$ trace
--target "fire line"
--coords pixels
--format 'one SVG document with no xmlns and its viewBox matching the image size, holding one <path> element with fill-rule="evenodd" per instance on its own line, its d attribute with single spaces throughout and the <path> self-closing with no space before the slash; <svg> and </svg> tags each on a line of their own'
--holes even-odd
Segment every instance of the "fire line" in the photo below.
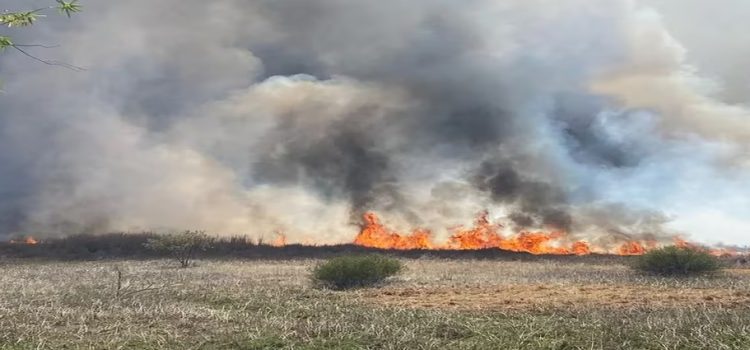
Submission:
<svg viewBox="0 0 750 350">
<path fill-rule="evenodd" d="M 363 214 L 363 223 L 361 231 L 354 240 L 354 244 L 365 247 L 400 250 L 444 250 L 448 249 L 461 250 L 499 249 L 517 252 L 524 252 L 539 255 L 543 254 L 556 255 L 587 255 L 592 253 L 622 255 L 642 255 L 648 251 L 664 245 L 652 240 L 636 241 L 626 241 L 612 247 L 592 247 L 590 243 L 584 240 L 570 241 L 566 232 L 562 231 L 521 231 L 514 235 L 506 236 L 499 232 L 504 226 L 491 223 L 486 212 L 481 213 L 477 218 L 472 228 L 455 228 L 447 242 L 440 244 L 433 242 L 431 232 L 425 229 L 416 229 L 410 234 L 401 234 L 393 231 L 382 224 L 378 215 L 372 212 Z M 705 249 L 675 236 L 674 245 L 685 248 L 698 249 Z M 717 256 L 726 255 L 735 255 L 730 249 L 706 249 L 710 253 Z"/>
</svg>

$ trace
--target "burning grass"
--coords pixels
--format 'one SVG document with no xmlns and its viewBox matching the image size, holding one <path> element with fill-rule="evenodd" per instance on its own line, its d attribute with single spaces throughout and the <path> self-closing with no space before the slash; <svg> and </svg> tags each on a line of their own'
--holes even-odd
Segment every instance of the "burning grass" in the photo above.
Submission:
<svg viewBox="0 0 750 350">
<path fill-rule="evenodd" d="M 452 227 L 452 233 L 447 242 L 435 243 L 430 230 L 416 229 L 410 234 L 402 234 L 392 230 L 382 223 L 376 213 L 364 214 L 361 229 L 350 244 L 323 246 L 308 242 L 304 244 L 290 243 L 287 237 L 280 231 L 270 243 L 244 236 L 225 237 L 205 236 L 205 247 L 194 252 L 199 257 L 288 258 L 320 258 L 350 253 L 383 252 L 411 257 L 426 254 L 445 257 L 484 257 L 520 259 L 529 259 L 528 255 L 547 256 L 590 256 L 596 259 L 601 256 L 638 256 L 666 246 L 673 246 L 706 253 L 726 259 L 746 259 L 749 252 L 728 248 L 707 248 L 687 241 L 678 236 L 663 238 L 659 241 L 652 239 L 626 240 L 606 245 L 596 245 L 584 240 L 574 240 L 565 231 L 523 231 L 509 234 L 502 225 L 491 223 L 486 212 L 479 214 L 472 228 Z M 151 243 L 180 235 L 162 235 L 147 232 L 143 233 L 115 233 L 96 235 L 86 234 L 39 240 L 31 236 L 0 243 L 0 256 L 27 257 L 42 257 L 60 259 L 88 259 L 162 257 L 171 249 L 144 249 Z"/>
<path fill-rule="evenodd" d="M 454 227 L 450 229 L 452 233 L 447 242 L 437 243 L 433 240 L 432 234 L 429 230 L 418 228 L 409 234 L 396 232 L 383 224 L 376 213 L 368 212 L 363 215 L 362 229 L 355 239 L 354 244 L 366 247 L 395 250 L 467 250 L 498 249 L 507 251 L 528 253 L 538 255 L 579 255 L 602 254 L 626 256 L 642 255 L 649 251 L 668 245 L 673 245 L 694 250 L 704 250 L 711 255 L 720 256 L 736 255 L 734 250 L 720 248 L 708 249 L 686 241 L 678 236 L 672 237 L 671 241 L 651 239 L 632 239 L 613 243 L 593 245 L 590 241 L 573 239 L 565 230 L 553 229 L 539 231 L 508 232 L 504 226 L 490 221 L 488 212 L 481 212 L 476 219 L 473 227 Z"/>
<path fill-rule="evenodd" d="M 665 349 L 726 349 L 749 348 L 750 332 L 745 324 L 750 314 L 747 301 L 750 290 L 750 274 L 743 270 L 730 270 L 720 276 L 685 279 L 660 278 L 638 274 L 615 262 L 594 264 L 544 259 L 532 262 L 473 260 L 420 259 L 404 261 L 408 269 L 387 288 L 339 292 L 311 288 L 307 278 L 318 260 L 273 261 L 202 261 L 193 269 L 179 269 L 166 260 L 142 261 L 44 262 L 28 260 L 4 260 L 0 280 L 0 349 L 116 348 L 143 349 L 185 348 L 198 349 L 343 349 L 362 348 L 395 349 L 497 349 Z M 116 293 L 116 266 L 123 274 L 121 292 Z"/>
<path fill-rule="evenodd" d="M 522 260 L 553 259 L 548 256 L 537 256 L 525 253 L 513 252 L 496 248 L 475 250 L 446 249 L 432 250 L 388 250 L 351 244 L 326 246 L 266 243 L 255 241 L 244 236 L 226 237 L 212 237 L 208 239 L 208 246 L 195 252 L 198 258 L 229 259 L 237 258 L 250 259 L 283 260 L 296 259 L 321 259 L 350 254 L 378 253 L 411 258 L 417 258 L 427 255 L 435 257 L 458 259 L 489 259 Z M 0 257 L 13 258 L 37 258 L 66 261 L 73 260 L 135 259 L 168 257 L 172 255 L 169 251 L 147 249 L 149 241 L 162 236 L 152 233 L 113 233 L 98 235 L 76 235 L 51 239 L 41 239 L 32 244 L 20 242 L 0 242 Z M 593 254 L 584 256 L 558 256 L 554 258 L 576 261 L 620 260 L 624 257 Z"/>
</svg>

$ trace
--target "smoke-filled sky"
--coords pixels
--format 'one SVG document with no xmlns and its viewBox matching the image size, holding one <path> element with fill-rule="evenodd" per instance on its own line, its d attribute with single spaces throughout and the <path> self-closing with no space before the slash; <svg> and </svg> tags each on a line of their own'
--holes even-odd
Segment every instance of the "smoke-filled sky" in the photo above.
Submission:
<svg viewBox="0 0 750 350">
<path fill-rule="evenodd" d="M 428 228 L 443 237 L 450 226 L 467 225 L 483 210 L 512 229 L 562 229 L 593 242 L 639 237 L 664 237 L 678 232 L 703 243 L 747 244 L 750 233 L 750 45 L 750 3 L 743 0 L 583 0 L 552 1 L 534 0 L 380 0 L 201 0 L 121 1 L 87 0 L 84 13 L 71 19 L 51 15 L 30 29 L 8 31 L 19 44 L 60 44 L 52 49 L 34 49 L 34 54 L 83 67 L 83 72 L 42 65 L 10 50 L 0 55 L 0 76 L 4 80 L 0 109 L 0 234 L 46 236 L 86 232 L 200 229 L 219 234 L 247 234 L 268 239 L 283 231 L 292 242 L 340 243 L 353 240 L 362 212 L 376 211 L 395 229 Z M 2 8 L 21 10 L 45 4 L 43 0 L 3 0 Z"/>
</svg>

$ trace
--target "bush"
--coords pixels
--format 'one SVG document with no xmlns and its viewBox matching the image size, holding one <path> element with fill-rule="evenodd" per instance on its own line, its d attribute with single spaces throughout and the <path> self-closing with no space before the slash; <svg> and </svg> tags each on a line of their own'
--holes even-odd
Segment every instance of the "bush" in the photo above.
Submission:
<svg viewBox="0 0 750 350">
<path fill-rule="evenodd" d="M 659 249 L 653 250 L 637 258 L 634 268 L 644 272 L 661 275 L 666 275 L 683 276 L 704 274 L 715 272 L 721 268 L 721 263 L 717 258 L 704 251 L 688 248 L 681 248 L 672 246 Z"/>
<path fill-rule="evenodd" d="M 148 249 L 169 254 L 177 260 L 183 268 L 189 267 L 199 251 L 204 251 L 210 247 L 211 240 L 204 232 L 198 231 L 187 231 L 177 234 L 171 234 L 161 235 L 150 239 L 143 245 Z"/>
<path fill-rule="evenodd" d="M 378 255 L 363 255 L 359 256 L 346 256 L 334 258 L 320 264 L 314 269 L 312 278 L 314 282 L 328 288 L 340 290 L 354 288 L 370 286 L 383 282 L 387 278 L 395 275 L 399 273 L 403 270 L 403 266 L 401 262 L 395 259 Z"/>
</svg>

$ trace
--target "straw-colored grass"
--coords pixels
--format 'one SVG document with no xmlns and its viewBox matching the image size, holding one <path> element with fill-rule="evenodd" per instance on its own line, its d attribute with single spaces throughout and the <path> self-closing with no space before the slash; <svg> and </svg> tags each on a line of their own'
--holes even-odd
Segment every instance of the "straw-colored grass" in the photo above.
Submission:
<svg viewBox="0 0 750 350">
<path fill-rule="evenodd" d="M 639 275 L 620 265 L 595 265 L 542 262 L 449 261 L 422 259 L 407 261 L 405 272 L 383 288 L 338 292 L 311 287 L 308 273 L 319 261 L 200 261 L 196 268 L 179 269 L 171 261 L 78 262 L 74 263 L 19 261 L 4 261 L 0 267 L 0 349 L 421 349 L 750 349 L 750 273 L 733 269 L 717 276 L 683 279 Z"/>
</svg>

